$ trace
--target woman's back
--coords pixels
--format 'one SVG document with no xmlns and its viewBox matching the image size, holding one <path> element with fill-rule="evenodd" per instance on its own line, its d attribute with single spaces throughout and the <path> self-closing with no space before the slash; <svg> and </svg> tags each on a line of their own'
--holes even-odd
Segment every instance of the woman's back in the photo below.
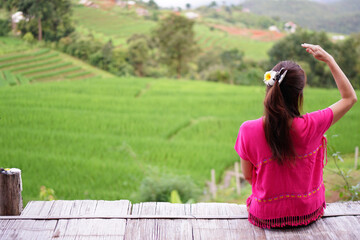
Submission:
<svg viewBox="0 0 360 240">
<path fill-rule="evenodd" d="M 303 98 L 303 90 L 306 80 L 306 75 L 299 65 L 290 61 L 279 62 L 272 70 L 265 73 L 263 82 L 268 86 L 264 102 L 264 117 L 259 119 L 245 122 L 241 125 L 236 142 L 235 148 L 241 158 L 241 167 L 246 180 L 252 185 L 252 194 L 247 201 L 250 222 L 261 227 L 278 227 L 300 225 L 306 225 L 320 217 L 325 207 L 325 191 L 323 183 L 323 177 L 324 157 L 326 149 L 326 139 L 322 136 L 328 128 L 335 123 L 348 112 L 357 100 L 356 94 L 349 81 L 331 55 L 324 51 L 320 46 L 308 44 L 301 44 L 305 49 L 317 59 L 326 63 L 332 73 L 341 95 L 341 99 L 326 109 L 299 116 Z"/>
<path fill-rule="evenodd" d="M 261 227 L 277 227 L 285 225 L 302 225 L 306 224 L 311 220 L 316 220 L 323 212 L 322 210 L 325 205 L 324 189 L 322 175 L 324 155 L 324 132 L 330 127 L 333 117 L 331 109 L 329 108 L 323 110 L 310 113 L 300 117 L 294 118 L 291 127 L 291 136 L 297 155 L 293 164 L 278 164 L 276 160 L 272 158 L 271 150 L 266 141 L 263 124 L 263 118 L 244 122 L 240 128 L 235 148 L 238 153 L 244 160 L 248 160 L 255 166 L 252 178 L 252 193 L 247 202 L 249 209 L 249 219 L 254 224 Z M 269 221 L 265 224 L 265 220 L 274 220 Z M 300 215 L 302 218 L 297 219 Z"/>
</svg>

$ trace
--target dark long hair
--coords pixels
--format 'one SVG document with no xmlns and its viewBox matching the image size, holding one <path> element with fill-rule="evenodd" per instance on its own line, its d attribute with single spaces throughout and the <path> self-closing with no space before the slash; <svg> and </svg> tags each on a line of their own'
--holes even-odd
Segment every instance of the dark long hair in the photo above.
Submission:
<svg viewBox="0 0 360 240">
<path fill-rule="evenodd" d="M 288 71 L 280 85 L 277 80 L 273 86 L 268 86 L 264 102 L 264 116 L 265 114 L 264 127 L 266 140 L 271 149 L 273 156 L 281 166 L 287 160 L 291 161 L 295 159 L 296 153 L 290 136 L 291 120 L 295 117 L 299 117 L 303 101 L 303 91 L 306 81 L 306 77 L 305 73 L 299 65 L 291 61 L 281 61 L 272 69 L 275 71 L 281 71 L 282 74 L 286 70 Z"/>
</svg>

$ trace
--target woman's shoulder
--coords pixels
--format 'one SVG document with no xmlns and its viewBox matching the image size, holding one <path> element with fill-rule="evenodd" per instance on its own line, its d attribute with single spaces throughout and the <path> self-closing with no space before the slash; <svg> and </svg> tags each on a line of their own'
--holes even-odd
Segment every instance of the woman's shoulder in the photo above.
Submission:
<svg viewBox="0 0 360 240">
<path fill-rule="evenodd" d="M 297 134 L 301 138 L 309 141 L 310 139 L 314 140 L 314 144 L 318 142 L 322 139 L 323 134 L 328 130 L 331 125 L 333 117 L 332 109 L 328 108 L 323 109 L 307 113 L 300 117 L 295 118 L 293 122 L 292 128 Z"/>
<path fill-rule="evenodd" d="M 241 130 L 244 131 L 251 131 L 255 130 L 262 129 L 263 123 L 263 117 L 260 117 L 260 118 L 252 120 L 248 120 L 242 123 L 240 127 Z"/>
<path fill-rule="evenodd" d="M 332 123 L 333 113 L 331 109 L 332 108 L 327 108 L 323 109 L 311 112 L 305 114 L 300 117 L 295 118 L 297 123 L 301 125 L 305 125 L 306 126 L 311 127 L 315 125 L 323 125 L 321 126 L 327 125 L 326 128 L 330 127 L 331 121 Z"/>
</svg>

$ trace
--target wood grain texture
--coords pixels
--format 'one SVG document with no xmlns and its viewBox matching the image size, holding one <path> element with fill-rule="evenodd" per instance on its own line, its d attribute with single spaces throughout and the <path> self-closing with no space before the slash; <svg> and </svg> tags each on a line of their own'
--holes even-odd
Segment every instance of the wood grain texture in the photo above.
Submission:
<svg viewBox="0 0 360 240">
<path fill-rule="evenodd" d="M 56 201 L 30 201 L 20 216 L 9 219 L 0 219 L 0 239 L 106 239 L 143 239 L 147 240 L 158 239 L 177 239 L 181 240 L 204 239 L 297 239 L 360 239 L 360 202 L 343 202 L 328 204 L 324 217 L 309 226 L 284 229 L 261 229 L 249 223 L 247 219 L 237 217 L 247 214 L 245 205 L 241 205 L 226 203 L 173 204 L 165 202 L 145 202 L 132 205 L 128 200 L 110 201 L 85 200 L 65 201 L 60 200 Z M 53 219 L 33 219 L 34 216 L 53 217 Z M 173 219 L 179 216 L 189 217 L 182 219 Z M 60 219 L 63 217 L 71 217 L 71 219 Z M 91 217 L 91 219 L 83 218 L 84 217 Z"/>
<path fill-rule="evenodd" d="M 21 170 L 15 169 L 19 171 L 14 172 L 10 171 L 13 169 L 6 171 L 2 169 L 0 172 L 0 215 L 20 215 L 23 208 L 22 204 L 21 187 Z"/>
</svg>

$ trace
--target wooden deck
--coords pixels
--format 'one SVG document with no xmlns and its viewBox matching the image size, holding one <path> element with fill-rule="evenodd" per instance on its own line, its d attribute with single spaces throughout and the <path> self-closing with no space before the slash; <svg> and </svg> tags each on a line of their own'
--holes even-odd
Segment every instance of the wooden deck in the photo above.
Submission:
<svg viewBox="0 0 360 240">
<path fill-rule="evenodd" d="M 29 203 L 20 216 L 0 216 L 0 239 L 116 239 L 177 239 L 181 240 L 194 239 L 300 239 L 360 239 L 360 202 L 349 202 L 328 204 L 324 217 L 308 227 L 277 230 L 264 230 L 250 224 L 247 219 L 246 207 L 243 205 L 219 203 L 176 204 L 157 202 L 148 202 L 133 204 L 128 200 L 110 201 L 82 200 L 70 201 L 34 201 Z"/>
</svg>

